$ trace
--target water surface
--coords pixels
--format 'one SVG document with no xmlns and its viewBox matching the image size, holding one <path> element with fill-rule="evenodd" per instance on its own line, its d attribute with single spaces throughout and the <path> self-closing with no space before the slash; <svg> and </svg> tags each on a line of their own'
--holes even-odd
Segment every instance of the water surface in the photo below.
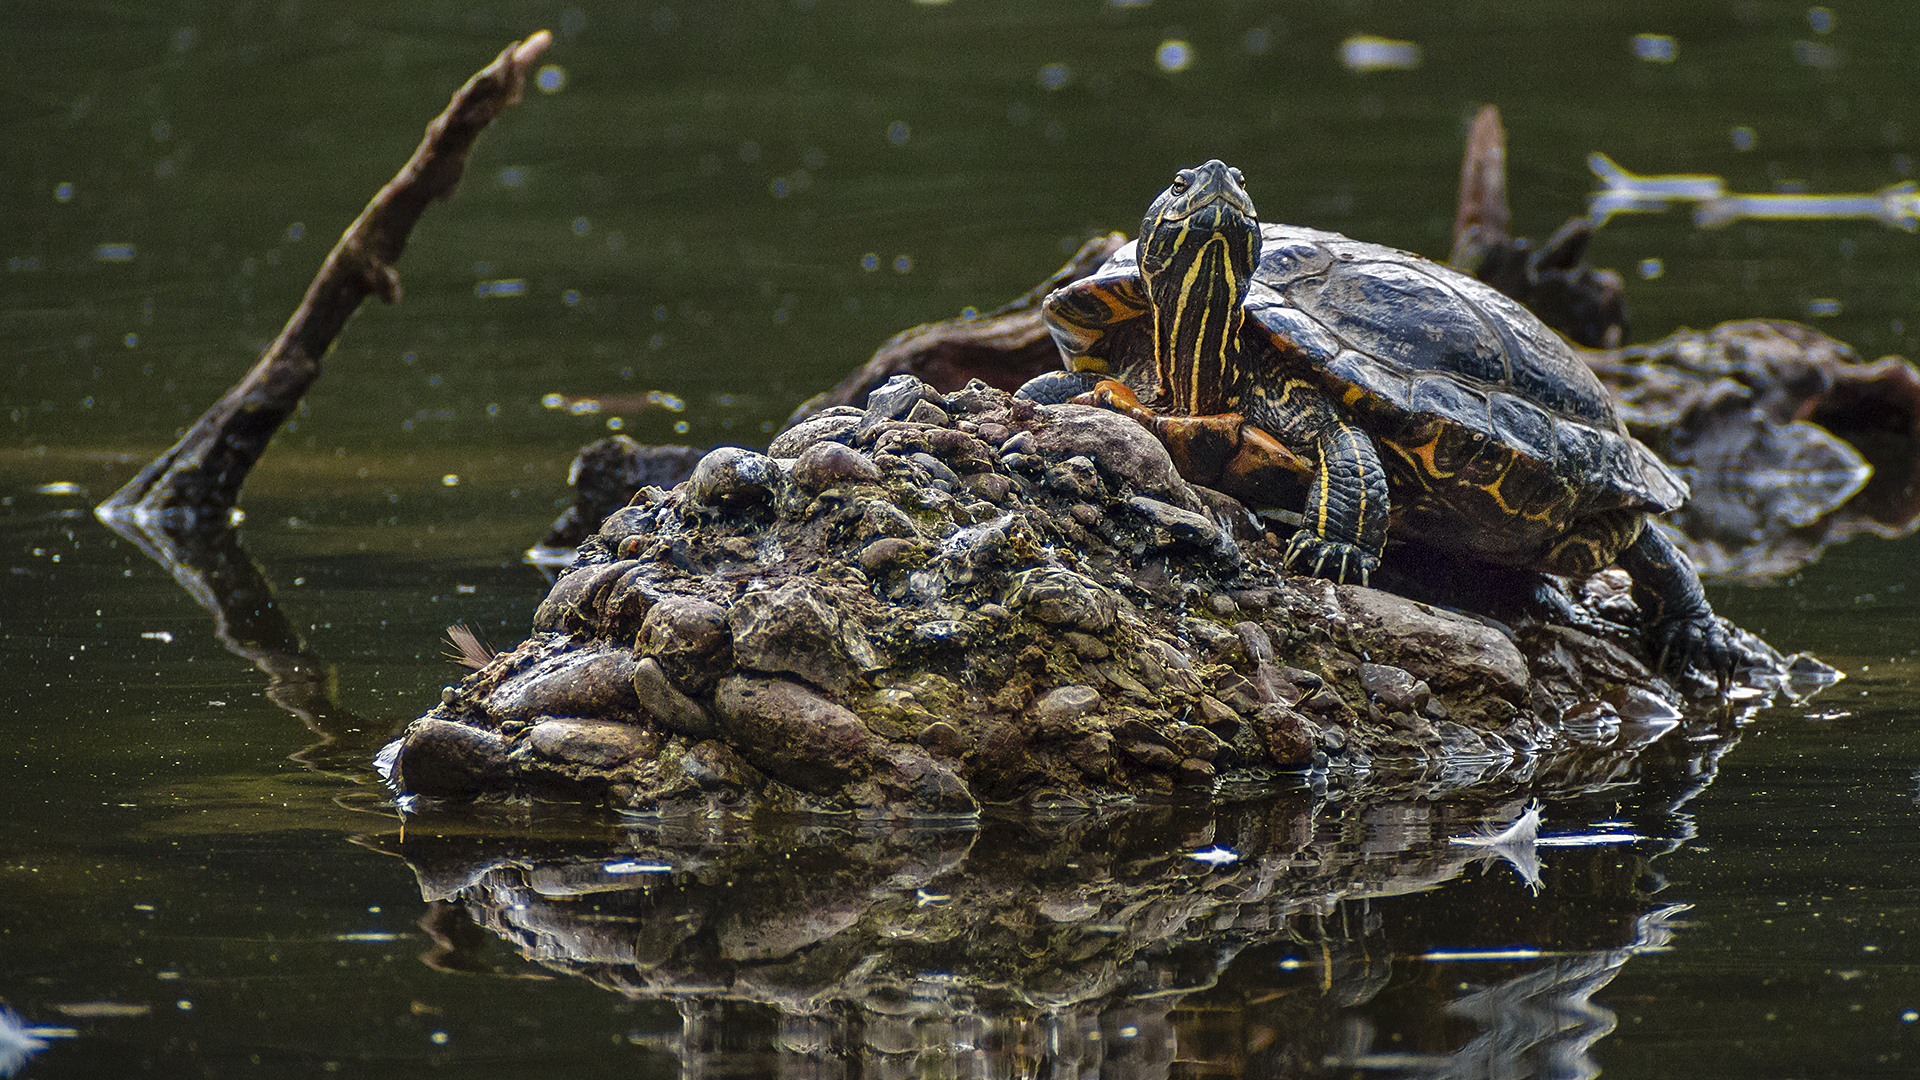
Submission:
<svg viewBox="0 0 1920 1080">
<path fill-rule="evenodd" d="M 341 4 L 157 3 L 107 8 L 40 1 L 0 12 L 8 111 L 0 129 L 0 633 L 8 836 L 0 855 L 0 1001 L 30 1024 L 72 1030 L 15 1067 L 26 1076 L 389 1075 L 444 1067 L 471 1076 L 1006 1073 L 1730 1076 L 1911 1075 L 1920 1023 L 1914 714 L 1920 695 L 1914 537 L 1858 537 L 1770 587 L 1712 585 L 1715 606 L 1785 649 L 1816 652 L 1849 678 L 1809 705 L 1763 711 L 1729 744 L 1674 749 L 1613 788 L 1547 802 L 1548 835 L 1638 839 L 1540 849 L 1542 889 L 1445 841 L 1520 808 L 1516 797 L 1329 802 L 1309 790 L 1083 822 L 992 821 L 977 834 L 871 834 L 844 824 L 625 823 L 550 811 L 400 820 L 360 762 L 454 678 L 437 638 L 457 618 L 505 644 L 523 634 L 544 582 L 518 559 L 560 509 L 573 450 L 616 429 L 646 441 L 752 444 L 896 330 L 1018 296 L 1095 231 L 1129 230 L 1174 168 L 1218 156 L 1244 169 L 1262 214 L 1444 257 L 1466 122 L 1488 101 L 1506 116 L 1516 229 L 1539 237 L 1585 207 L 1594 149 L 1638 173 L 1716 173 L 1736 192 L 1869 192 L 1912 176 L 1920 33 L 1902 4 L 1182 3 Z M 167 572 L 88 513 L 240 375 L 290 311 L 324 252 L 458 84 L 510 41 L 545 26 L 557 33 L 544 83 L 484 136 L 457 197 L 428 213 L 400 265 L 405 301 L 362 311 L 245 490 L 243 538 L 284 622 L 327 676 L 289 703 Z M 1627 274 L 1637 337 L 1761 314 L 1809 320 L 1870 356 L 1917 353 L 1920 240 L 1869 221 L 1759 222 L 1702 231 L 1680 210 L 1610 220 L 1593 257 Z M 774 899 L 850 921 L 781 978 L 817 996 L 775 994 Z M 1074 896 L 1143 899 L 1086 942 L 1043 933 Z M 656 392 L 680 404 L 612 415 L 545 408 L 545 396 Z M 1354 71 L 1341 45 L 1361 33 L 1417 45 L 1416 67 Z M 626 965 L 572 955 L 587 927 L 622 927 Z M 751 936 L 771 959 L 711 963 L 727 932 Z M 985 881 L 1004 894 L 944 918 Z M 667 933 L 699 915 L 708 936 Z"/>
</svg>

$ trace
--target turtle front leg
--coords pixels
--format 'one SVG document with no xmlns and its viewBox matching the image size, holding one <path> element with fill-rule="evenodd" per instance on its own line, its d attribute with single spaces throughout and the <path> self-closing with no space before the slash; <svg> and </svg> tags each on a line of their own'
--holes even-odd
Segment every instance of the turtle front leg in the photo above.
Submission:
<svg viewBox="0 0 1920 1080">
<path fill-rule="evenodd" d="M 1277 495 L 1298 489 L 1314 472 L 1308 463 L 1236 412 L 1204 416 L 1171 416 L 1158 413 L 1139 401 L 1133 389 L 1116 380 L 1102 380 L 1089 391 L 1073 399 L 1076 403 L 1106 408 L 1130 417 L 1153 433 L 1166 448 L 1179 474 L 1190 482 L 1223 492 L 1255 508 L 1278 505 Z"/>
<path fill-rule="evenodd" d="M 1288 568 L 1342 583 L 1366 584 L 1378 565 L 1386 540 L 1389 510 L 1387 477 L 1371 437 L 1344 418 L 1318 386 L 1301 378 L 1288 378 L 1272 389 L 1256 386 L 1247 399 L 1249 418 L 1281 443 L 1315 465 L 1308 484 L 1303 524 L 1286 546 L 1285 561 Z"/>
<path fill-rule="evenodd" d="M 1334 419 L 1316 441 L 1318 469 L 1309 487 L 1303 524 L 1288 543 L 1284 560 L 1289 568 L 1337 582 L 1365 584 L 1378 566 L 1386 537 L 1389 503 L 1386 476 L 1371 438 L 1356 426 Z"/>
</svg>

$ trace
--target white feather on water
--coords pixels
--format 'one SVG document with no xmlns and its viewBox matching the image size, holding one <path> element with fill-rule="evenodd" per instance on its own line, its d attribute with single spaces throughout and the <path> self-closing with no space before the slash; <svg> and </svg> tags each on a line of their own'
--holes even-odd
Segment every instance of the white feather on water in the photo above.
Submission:
<svg viewBox="0 0 1920 1080">
<path fill-rule="evenodd" d="M 1486 825 L 1479 834 L 1450 838 L 1454 844 L 1484 848 L 1488 856 L 1497 855 L 1506 860 L 1532 891 L 1537 895 L 1543 887 L 1540 875 L 1540 864 L 1535 847 L 1542 818 L 1542 804 L 1536 801 L 1530 803 L 1519 817 L 1509 825 L 1497 831 Z"/>
<path fill-rule="evenodd" d="M 1498 848 L 1520 845 L 1532 846 L 1537 838 L 1542 819 L 1542 804 L 1535 801 L 1528 804 L 1524 812 L 1513 822 L 1503 829 L 1496 832 L 1489 826 L 1483 826 L 1481 832 L 1475 835 L 1451 838 L 1454 844 Z"/>
</svg>

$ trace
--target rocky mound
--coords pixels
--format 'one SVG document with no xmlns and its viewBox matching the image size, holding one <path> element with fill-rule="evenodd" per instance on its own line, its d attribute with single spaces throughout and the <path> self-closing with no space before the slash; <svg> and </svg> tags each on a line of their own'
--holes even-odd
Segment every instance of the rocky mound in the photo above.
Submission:
<svg viewBox="0 0 1920 1080">
<path fill-rule="evenodd" d="M 765 805 L 878 813 L 971 814 L 982 800 L 1064 805 L 1194 792 L 1294 769 L 1404 769 L 1462 783 L 1624 758 L 1676 725 L 1675 692 L 1649 671 L 1618 573 L 1583 583 L 1547 622 L 1525 605 L 1468 615 L 1375 590 L 1283 574 L 1279 546 L 1236 502 L 1182 481 L 1160 443 L 1127 417 L 1082 405 L 1037 405 L 976 383 L 942 397 L 912 376 L 897 376 L 872 395 L 867 408 L 833 407 L 780 434 L 767 453 L 716 449 L 672 492 L 649 487 L 605 520 L 538 609 L 532 636 L 462 681 L 382 755 L 394 783 L 409 796 L 604 799 L 626 808 Z"/>
</svg>

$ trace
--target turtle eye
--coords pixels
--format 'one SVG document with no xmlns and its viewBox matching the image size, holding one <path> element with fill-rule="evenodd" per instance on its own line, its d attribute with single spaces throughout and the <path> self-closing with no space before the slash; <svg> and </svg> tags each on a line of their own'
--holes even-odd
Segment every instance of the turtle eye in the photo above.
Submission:
<svg viewBox="0 0 1920 1080">
<path fill-rule="evenodd" d="M 1184 193 L 1190 185 L 1190 175 L 1186 170 L 1177 174 L 1169 188 L 1173 194 L 1178 195 Z"/>
<path fill-rule="evenodd" d="M 1236 184 L 1244 184 L 1244 176 L 1239 168 L 1229 168 L 1229 175 Z"/>
</svg>

